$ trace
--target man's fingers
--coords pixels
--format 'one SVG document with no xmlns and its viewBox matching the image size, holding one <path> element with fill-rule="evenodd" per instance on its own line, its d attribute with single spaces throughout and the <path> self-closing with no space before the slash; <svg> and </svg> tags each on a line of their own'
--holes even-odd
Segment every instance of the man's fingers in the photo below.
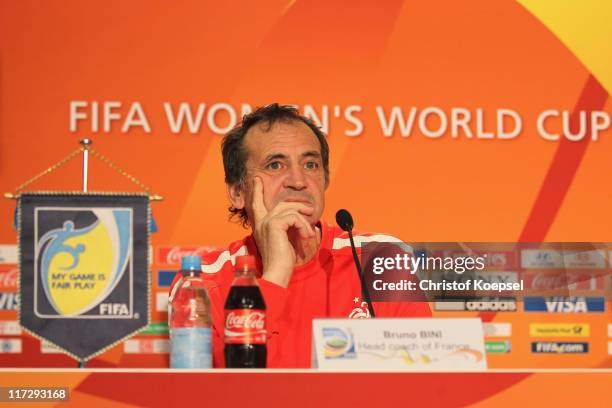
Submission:
<svg viewBox="0 0 612 408">
<path fill-rule="evenodd" d="M 263 192 L 263 183 L 259 177 L 254 177 L 253 182 L 253 195 L 252 204 L 253 214 L 255 218 L 255 225 L 263 219 L 268 213 L 268 212 L 265 206 Z"/>
<path fill-rule="evenodd" d="M 308 216 L 313 214 L 314 208 L 303 203 L 295 202 L 280 202 L 269 212 L 269 216 L 275 216 L 279 214 L 283 213 L 288 210 L 294 210 L 304 215 Z"/>
<path fill-rule="evenodd" d="M 282 213 L 275 216 L 274 220 L 283 230 L 288 231 L 291 227 L 296 228 L 302 237 L 302 238 L 307 239 L 315 236 L 315 231 L 314 229 L 302 214 L 293 209 L 288 209 Z"/>
<path fill-rule="evenodd" d="M 311 238 L 314 234 L 314 230 L 312 228 L 305 219 L 296 213 L 292 213 L 274 219 L 275 222 L 279 225 L 280 228 L 287 232 L 292 228 L 297 229 L 301 237 L 305 239 Z"/>
</svg>

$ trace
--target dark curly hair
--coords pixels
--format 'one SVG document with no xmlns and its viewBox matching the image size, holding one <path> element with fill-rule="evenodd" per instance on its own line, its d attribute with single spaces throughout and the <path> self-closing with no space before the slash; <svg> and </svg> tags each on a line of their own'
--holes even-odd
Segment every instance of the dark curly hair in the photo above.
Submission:
<svg viewBox="0 0 612 408">
<path fill-rule="evenodd" d="M 243 117 L 242 122 L 235 127 L 225 135 L 222 144 L 222 152 L 225 175 L 225 183 L 231 186 L 238 184 L 241 189 L 245 187 L 246 177 L 246 162 L 248 158 L 246 149 L 244 148 L 243 141 L 249 129 L 258 124 L 265 124 L 265 131 L 269 131 L 275 123 L 280 122 L 288 123 L 293 122 L 301 122 L 307 125 L 313 132 L 320 143 L 322 160 L 326 185 L 329 181 L 329 147 L 325 135 L 313 121 L 299 114 L 298 110 L 292 106 L 275 103 L 266 106 L 260 107 Z M 237 217 L 245 228 L 249 225 L 248 216 L 244 208 L 239 209 L 229 206 L 230 219 Z"/>
</svg>

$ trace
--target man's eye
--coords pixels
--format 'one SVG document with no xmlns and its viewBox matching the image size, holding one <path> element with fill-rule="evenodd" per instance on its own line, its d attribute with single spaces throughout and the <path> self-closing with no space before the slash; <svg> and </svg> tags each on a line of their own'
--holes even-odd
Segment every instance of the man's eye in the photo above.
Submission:
<svg viewBox="0 0 612 408">
<path fill-rule="evenodd" d="M 319 163 L 312 161 L 305 163 L 305 168 L 308 169 L 315 169 L 319 168 Z"/>
<path fill-rule="evenodd" d="M 280 162 L 277 161 L 269 163 L 266 167 L 269 169 L 274 170 L 282 169 L 281 168 L 282 166 Z"/>
</svg>

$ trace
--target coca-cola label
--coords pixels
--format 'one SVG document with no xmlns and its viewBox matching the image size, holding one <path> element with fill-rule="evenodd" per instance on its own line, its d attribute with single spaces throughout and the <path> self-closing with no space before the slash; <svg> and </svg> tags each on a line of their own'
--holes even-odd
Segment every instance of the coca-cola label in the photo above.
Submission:
<svg viewBox="0 0 612 408">
<path fill-rule="evenodd" d="M 265 310 L 257 309 L 234 309 L 225 311 L 225 328 L 224 332 L 226 344 L 266 344 L 266 315 Z"/>
<path fill-rule="evenodd" d="M 180 264 L 182 256 L 202 256 L 206 254 L 215 250 L 214 247 L 207 246 L 191 247 L 169 246 L 163 246 L 158 248 L 158 253 L 157 262 L 161 264 Z"/>
<path fill-rule="evenodd" d="M 8 265 L 3 265 L 0 269 L 0 290 L 5 291 L 15 291 L 17 288 L 17 267 L 12 265 L 6 266 Z"/>
<path fill-rule="evenodd" d="M 567 271 L 569 272 L 531 273 L 524 273 L 522 276 L 526 289 L 543 290 L 565 289 L 572 290 L 602 290 L 604 287 L 604 275 L 595 273 Z"/>
</svg>

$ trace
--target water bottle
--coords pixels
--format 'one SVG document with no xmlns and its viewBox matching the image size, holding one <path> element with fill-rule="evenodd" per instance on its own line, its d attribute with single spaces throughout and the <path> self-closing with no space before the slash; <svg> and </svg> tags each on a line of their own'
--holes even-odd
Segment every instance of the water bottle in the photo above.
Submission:
<svg viewBox="0 0 612 408">
<path fill-rule="evenodd" d="M 201 277 L 201 256 L 183 256 L 181 260 L 181 270 L 182 278 L 176 283 L 177 287 L 169 303 L 170 351 L 170 368 L 176 368 L 203 369 L 212 367 L 212 324 L 210 304 L 210 300 Z"/>
</svg>

